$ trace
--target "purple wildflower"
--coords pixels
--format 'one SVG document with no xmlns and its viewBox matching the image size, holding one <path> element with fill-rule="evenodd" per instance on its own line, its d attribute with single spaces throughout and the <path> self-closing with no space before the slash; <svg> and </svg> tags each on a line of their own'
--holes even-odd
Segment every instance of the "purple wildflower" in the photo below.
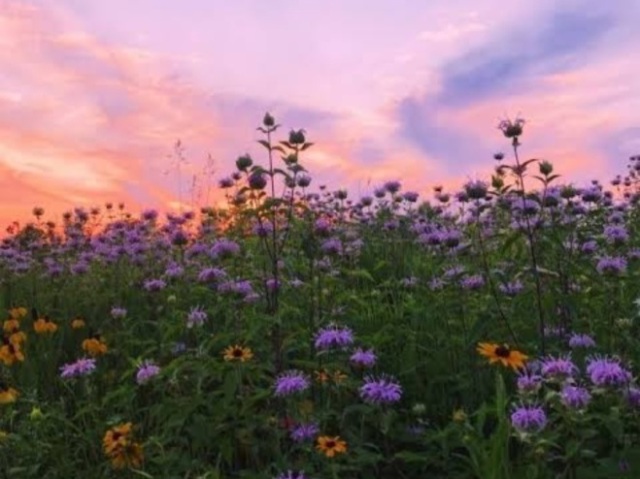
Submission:
<svg viewBox="0 0 640 479">
<path fill-rule="evenodd" d="M 149 279 L 144 282 L 144 289 L 150 292 L 156 292 L 161 290 L 165 288 L 166 286 L 166 282 L 161 279 Z"/>
<path fill-rule="evenodd" d="M 628 384 L 632 376 L 629 371 L 622 367 L 619 359 L 608 357 L 593 357 L 588 359 L 586 371 L 589 376 L 592 383 L 597 386 L 619 386 Z"/>
<path fill-rule="evenodd" d="M 320 329 L 316 334 L 314 344 L 316 349 L 325 350 L 334 347 L 344 348 L 352 344 L 354 340 L 352 329 L 345 327 L 342 328 L 334 324 L 330 324 L 328 327 Z"/>
<path fill-rule="evenodd" d="M 578 409 L 585 408 L 591 400 L 591 396 L 588 390 L 582 387 L 575 386 L 571 385 L 565 385 L 561 392 L 561 399 L 564 405 L 570 408 L 574 409 Z"/>
<path fill-rule="evenodd" d="M 291 370 L 283 373 L 276 379 L 275 386 L 275 396 L 285 397 L 305 390 L 309 388 L 310 384 L 309 378 L 303 372 L 296 370 Z"/>
<path fill-rule="evenodd" d="M 636 408 L 640 407 L 640 388 L 634 386 L 630 386 L 625 392 L 625 397 L 627 401 L 630 406 Z"/>
<path fill-rule="evenodd" d="M 569 347 L 573 349 L 580 348 L 592 348 L 596 346 L 595 340 L 590 336 L 586 334 L 573 333 L 569 339 Z"/>
<path fill-rule="evenodd" d="M 623 257 L 615 257 L 605 256 L 600 258 L 596 266 L 597 271 L 602 274 L 610 274 L 614 275 L 619 274 L 626 272 L 627 266 L 627 260 Z"/>
<path fill-rule="evenodd" d="M 202 270 L 198 275 L 198 281 L 205 283 L 210 282 L 214 282 L 226 277 L 226 272 L 219 268 L 211 267 L 207 267 Z"/>
<path fill-rule="evenodd" d="M 96 366 L 96 360 L 92 358 L 81 358 L 76 361 L 72 363 L 65 364 L 60 368 L 61 372 L 60 376 L 63 378 L 70 378 L 89 375 L 95 370 Z"/>
<path fill-rule="evenodd" d="M 524 287 L 521 281 L 517 280 L 516 281 L 510 282 L 504 284 L 500 284 L 499 287 L 500 291 L 507 296 L 513 297 L 520 293 Z"/>
<path fill-rule="evenodd" d="M 313 422 L 311 423 L 300 423 L 292 427 L 290 431 L 290 436 L 293 441 L 299 443 L 309 440 L 313 439 L 319 432 L 319 428 L 317 424 Z"/>
<path fill-rule="evenodd" d="M 538 391 L 541 385 L 542 381 L 542 376 L 535 374 L 531 371 L 529 369 L 525 369 L 518 374 L 517 385 L 519 392 L 524 393 L 534 393 Z"/>
<path fill-rule="evenodd" d="M 309 479 L 304 473 L 303 471 L 295 472 L 294 472 L 290 470 L 282 473 L 273 479 Z"/>
<path fill-rule="evenodd" d="M 201 326 L 207 319 L 207 314 L 201 307 L 197 306 L 192 308 L 188 314 L 187 319 L 187 328 L 192 328 L 195 326 Z"/>
<path fill-rule="evenodd" d="M 116 306 L 111 309 L 110 313 L 113 319 L 121 319 L 127 316 L 127 310 L 124 308 Z"/>
<path fill-rule="evenodd" d="M 371 367 L 375 365 L 377 358 L 373 350 L 371 349 L 365 351 L 361 348 L 357 348 L 351 356 L 350 360 L 352 364 L 363 367 Z"/>
<path fill-rule="evenodd" d="M 136 374 L 136 380 L 139 385 L 145 384 L 154 377 L 160 373 L 160 367 L 156 365 L 153 361 L 145 360 L 140 366 Z"/>
<path fill-rule="evenodd" d="M 378 378 L 371 376 L 365 378 L 364 384 L 359 388 L 360 396 L 365 402 L 376 404 L 388 404 L 397 402 L 401 399 L 402 393 L 402 388 L 398 382 L 393 378 L 388 376 Z"/>
<path fill-rule="evenodd" d="M 471 290 L 475 290 L 479 289 L 483 287 L 485 283 L 484 279 L 482 275 L 470 275 L 464 277 L 460 280 L 460 284 L 463 289 Z"/>
<path fill-rule="evenodd" d="M 571 359 L 569 355 L 555 357 L 550 356 L 542 360 L 541 365 L 541 373 L 543 377 L 553 380 L 557 380 L 561 381 L 573 376 L 578 370 L 578 369 Z"/>
<path fill-rule="evenodd" d="M 511 422 L 514 428 L 521 432 L 539 432 L 546 426 L 547 418 L 545 411 L 540 406 L 534 405 L 522 405 L 515 408 L 511 415 Z"/>
<path fill-rule="evenodd" d="M 210 255 L 214 258 L 224 258 L 234 256 L 240 252 L 240 246 L 235 242 L 231 240 L 224 238 L 220 238 L 215 242 L 210 251 Z"/>
</svg>

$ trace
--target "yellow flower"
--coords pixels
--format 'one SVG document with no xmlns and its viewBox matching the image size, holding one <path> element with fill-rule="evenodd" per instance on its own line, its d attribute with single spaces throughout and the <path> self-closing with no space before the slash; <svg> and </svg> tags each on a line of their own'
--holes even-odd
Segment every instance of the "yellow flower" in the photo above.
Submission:
<svg viewBox="0 0 640 479">
<path fill-rule="evenodd" d="M 335 370 L 333 373 L 332 378 L 335 384 L 341 384 L 346 380 L 348 376 L 344 373 L 339 370 Z"/>
<path fill-rule="evenodd" d="M 28 313 L 27 309 L 23 307 L 17 307 L 9 310 L 9 314 L 12 319 L 20 320 L 21 319 L 25 317 Z"/>
<path fill-rule="evenodd" d="M 247 347 L 243 347 L 238 345 L 234 345 L 226 348 L 223 352 L 223 357 L 225 361 L 234 361 L 247 362 L 253 358 L 253 354 L 251 349 Z"/>
<path fill-rule="evenodd" d="M 81 317 L 77 317 L 71 321 L 71 328 L 75 330 L 79 329 L 83 329 L 86 325 L 85 321 Z"/>
<path fill-rule="evenodd" d="M 479 343 L 477 349 L 479 354 L 488 358 L 490 364 L 500 363 L 504 366 L 513 368 L 514 370 L 522 368 L 528 357 L 519 351 L 510 349 L 508 345 L 500 345 L 493 343 Z"/>
<path fill-rule="evenodd" d="M 24 356 L 20 348 L 20 346 L 10 342 L 7 338 L 3 339 L 3 343 L 0 347 L 0 359 L 4 364 L 6 366 L 10 366 L 17 362 L 24 362 Z"/>
<path fill-rule="evenodd" d="M 15 319 L 9 319 L 4 321 L 3 326 L 3 331 L 8 334 L 14 333 L 15 332 L 19 330 L 19 326 L 20 326 L 19 320 Z"/>
<path fill-rule="evenodd" d="M 112 466 L 116 469 L 121 469 L 128 467 L 139 468 L 143 461 L 143 450 L 141 445 L 132 439 L 132 424 L 129 422 L 114 427 L 108 430 L 103 437 L 103 449 L 105 454 L 111 462 Z"/>
<path fill-rule="evenodd" d="M 34 329 L 37 334 L 53 333 L 58 329 L 57 325 L 53 322 L 46 316 L 45 316 L 36 320 L 33 325 Z"/>
<path fill-rule="evenodd" d="M 338 436 L 333 437 L 327 436 L 321 436 L 317 438 L 316 449 L 324 454 L 327 458 L 332 458 L 338 454 L 346 453 L 347 449 L 347 443 Z"/>
<path fill-rule="evenodd" d="M 326 369 L 322 369 L 324 370 L 319 370 L 314 372 L 316 381 L 322 384 L 327 383 L 330 377 L 329 374 Z"/>
<path fill-rule="evenodd" d="M 105 354 L 108 350 L 106 343 L 102 341 L 100 335 L 96 335 L 92 337 L 87 339 L 82 342 L 82 349 L 87 352 L 90 356 L 95 357 Z"/>
<path fill-rule="evenodd" d="M 455 409 L 453 413 L 453 421 L 456 422 L 461 423 L 467 420 L 467 415 L 463 409 Z"/>
<path fill-rule="evenodd" d="M 0 383 L 0 405 L 4 405 L 14 403 L 19 395 L 18 391 L 13 388 L 8 386 L 1 382 Z"/>
<path fill-rule="evenodd" d="M 22 331 L 19 331 L 14 333 L 9 336 L 9 343 L 18 348 L 25 342 L 27 338 L 26 334 Z"/>
</svg>

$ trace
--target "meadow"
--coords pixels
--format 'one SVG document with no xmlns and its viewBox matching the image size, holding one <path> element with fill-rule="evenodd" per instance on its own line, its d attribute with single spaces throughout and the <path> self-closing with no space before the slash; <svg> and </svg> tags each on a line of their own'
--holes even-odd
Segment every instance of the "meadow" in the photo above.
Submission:
<svg viewBox="0 0 640 479">
<path fill-rule="evenodd" d="M 378 186 L 369 197 L 353 198 L 348 191 L 316 185 L 304 165 L 306 151 L 313 146 L 304 130 L 284 132 L 268 113 L 259 125 L 264 158 L 238 157 L 235 170 L 219 180 L 227 206 L 164 215 L 154 209 L 132 214 L 122 203 L 70 210 L 59 223 L 47 219 L 46 206 L 34 208 L 31 222 L 9 226 L 0 248 L 0 301 L 4 311 L 0 370 L 0 478 L 242 478 L 246 479 L 593 478 L 638 477 L 640 466 L 640 389 L 636 376 L 639 358 L 640 264 L 639 156 L 630 158 L 627 171 L 609 181 L 579 186 L 565 183 L 550 161 L 526 158 L 524 121 L 503 121 L 496 133 L 504 137 L 505 153 L 487 154 L 495 172 L 485 180 L 468 181 L 457 192 L 436 188 L 431 198 L 421 198 L 394 178 Z"/>
</svg>

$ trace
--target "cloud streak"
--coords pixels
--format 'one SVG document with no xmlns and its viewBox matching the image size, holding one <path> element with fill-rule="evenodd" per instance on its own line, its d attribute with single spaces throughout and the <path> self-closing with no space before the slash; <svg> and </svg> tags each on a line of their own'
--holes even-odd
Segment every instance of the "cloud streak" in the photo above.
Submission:
<svg viewBox="0 0 640 479">
<path fill-rule="evenodd" d="M 622 156 L 634 154 L 640 122 L 640 93 L 632 88 L 640 68 L 629 53 L 640 47 L 640 34 L 635 27 L 640 8 L 633 0 L 585 9 L 583 2 L 542 0 L 523 12 L 518 6 L 492 0 L 481 2 L 397 2 L 391 10 L 386 1 L 302 3 L 283 0 L 269 3 L 189 0 L 158 10 L 153 2 L 107 2 L 70 0 L 53 4 L 0 0 L 0 61 L 5 68 L 0 79 L 0 204 L 0 224 L 25 215 L 35 204 L 57 213 L 81 203 L 85 205 L 124 201 L 135 209 L 145 206 L 165 207 L 176 202 L 189 203 L 199 195 L 188 190 L 194 176 L 200 177 L 200 200 L 208 190 L 210 202 L 221 196 L 206 184 L 228 173 L 238 155 L 248 152 L 260 159 L 256 128 L 266 110 L 275 113 L 285 137 L 289 128 L 305 128 L 315 145 L 306 156 L 306 164 L 316 176 L 314 182 L 364 193 L 390 177 L 403 180 L 408 188 L 427 193 L 433 184 L 459 182 L 492 169 L 491 153 L 506 146 L 495 127 L 500 117 L 521 112 L 528 120 L 524 140 L 528 155 L 549 157 L 569 179 L 585 179 L 592 175 L 609 175 Z M 186 149 L 179 179 L 171 145 L 180 138 Z M 215 175 L 203 175 L 209 154 L 214 161 Z"/>
</svg>

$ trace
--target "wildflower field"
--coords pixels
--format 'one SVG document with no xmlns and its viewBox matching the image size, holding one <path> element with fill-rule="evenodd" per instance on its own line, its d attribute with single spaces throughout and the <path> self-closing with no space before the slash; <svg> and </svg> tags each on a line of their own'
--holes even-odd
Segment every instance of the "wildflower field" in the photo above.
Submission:
<svg viewBox="0 0 640 479">
<path fill-rule="evenodd" d="M 627 171 L 606 184 L 566 185 L 549 161 L 527 158 L 523 120 L 501 122 L 506 152 L 487 157 L 496 169 L 490 178 L 468 182 L 455 192 L 436 188 L 432 198 L 421 198 L 392 178 L 361 199 L 344 190 L 315 185 L 305 167 L 305 151 L 314 147 L 303 130 L 289 132 L 282 141 L 275 119 L 267 114 L 260 125 L 264 158 L 238 157 L 235 171 L 218 181 L 227 199 L 225 207 L 163 215 L 153 210 L 131 213 L 122 204 L 67 212 L 60 223 L 47 220 L 45 208 L 35 208 L 32 222 L 10 226 L 0 248 L 0 298 L 3 314 L 0 368 L 0 478 L 243 478 L 248 479 L 591 478 L 640 477 L 639 311 L 640 275 L 640 157 L 631 157 Z"/>
</svg>

